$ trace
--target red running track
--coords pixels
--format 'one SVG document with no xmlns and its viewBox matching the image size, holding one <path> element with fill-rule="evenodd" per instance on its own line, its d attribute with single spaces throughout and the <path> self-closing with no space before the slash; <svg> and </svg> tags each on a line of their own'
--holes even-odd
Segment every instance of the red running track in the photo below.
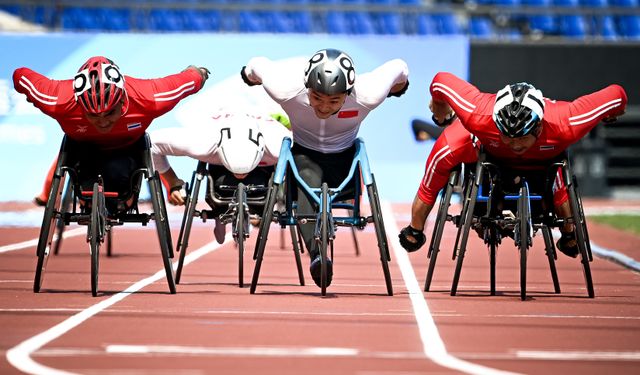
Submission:
<svg viewBox="0 0 640 375">
<path fill-rule="evenodd" d="M 123 373 L 128 374 L 403 374 L 463 373 L 590 374 L 636 374 L 640 365 L 640 286 L 638 273 L 597 257 L 592 264 L 596 299 L 587 298 L 579 262 L 560 255 L 557 263 L 562 294 L 554 294 L 540 235 L 535 237 L 528 269 L 528 301 L 520 301 L 517 251 L 509 240 L 498 249 L 497 296 L 489 296 L 488 255 L 482 242 L 474 237 L 470 242 L 457 296 L 448 295 L 455 263 L 450 258 L 454 232 L 448 225 L 430 293 L 422 292 L 427 267 L 426 248 L 407 256 L 397 242 L 397 230 L 408 223 L 410 207 L 406 205 L 385 206 L 385 222 L 392 250 L 391 274 L 396 295 L 387 297 L 372 226 L 357 234 L 363 255 L 356 257 L 348 229 L 339 228 L 335 251 L 334 278 L 325 298 L 308 275 L 308 257 L 303 255 L 306 286 L 299 286 L 290 244 L 281 250 L 278 229 L 273 226 L 256 295 L 237 285 L 237 253 L 231 240 L 220 246 L 212 244 L 212 223 L 198 224 L 192 233 L 187 264 L 176 296 L 168 293 L 154 229 L 131 224 L 114 231 L 114 257 L 101 259 L 99 297 L 91 298 L 89 274 L 90 260 L 83 233 L 66 239 L 60 255 L 51 257 L 41 294 L 32 293 L 36 244 L 19 244 L 37 237 L 39 228 L 0 227 L 0 344 L 4 355 L 0 361 L 0 373 L 83 374 Z M 640 238 L 590 223 L 591 239 L 598 245 L 640 260 Z M 256 232 L 252 233 L 245 256 L 245 283 L 249 284 L 253 263 L 251 256 Z M 604 202 L 584 202 L 588 209 L 602 206 Z M 179 210 L 169 214 L 179 226 Z"/>
</svg>

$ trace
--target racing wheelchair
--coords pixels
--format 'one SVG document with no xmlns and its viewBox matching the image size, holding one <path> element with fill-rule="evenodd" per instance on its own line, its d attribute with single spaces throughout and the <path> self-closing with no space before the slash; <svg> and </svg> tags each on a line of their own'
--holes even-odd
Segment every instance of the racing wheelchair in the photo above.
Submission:
<svg viewBox="0 0 640 375">
<path fill-rule="evenodd" d="M 572 172 L 567 152 L 543 164 L 529 165 L 524 169 L 515 170 L 506 168 L 482 151 L 473 172 L 465 178 L 463 193 L 463 204 L 460 216 L 450 216 L 458 227 L 453 256 L 457 260 L 451 290 L 451 296 L 456 294 L 468 240 L 469 233 L 472 228 L 480 234 L 488 247 L 490 260 L 490 293 L 495 296 L 496 262 L 497 249 L 504 237 L 512 237 L 519 252 L 520 274 L 520 298 L 526 300 L 527 257 L 529 249 L 532 245 L 532 239 L 538 231 L 542 233 L 555 293 L 561 293 L 555 263 L 557 257 L 552 235 L 552 229 L 562 227 L 566 222 L 574 224 L 577 244 L 588 296 L 593 299 L 594 291 L 590 268 L 592 257 L 586 222 L 576 179 Z M 572 217 L 565 219 L 557 216 L 553 209 L 553 196 L 552 187 L 556 178 L 561 173 L 567 190 Z M 441 236 L 441 231 L 433 236 Z"/>
<path fill-rule="evenodd" d="M 282 228 L 309 222 L 315 223 L 314 239 L 318 244 L 321 262 L 321 295 L 326 296 L 327 280 L 327 255 L 329 250 L 333 260 L 335 233 L 339 225 L 363 229 L 369 223 L 374 223 L 380 257 L 388 295 L 393 296 L 392 283 L 388 265 L 390 256 L 375 179 L 371 172 L 363 140 L 358 138 L 355 143 L 355 155 L 347 176 L 337 188 L 329 188 L 326 182 L 319 188 L 311 188 L 299 175 L 291 150 L 292 139 L 284 138 L 272 182 L 268 189 L 266 202 L 259 230 L 254 254 L 255 264 L 250 293 L 255 294 L 271 223 L 276 221 Z M 298 184 L 302 190 L 318 208 L 317 214 L 304 215 L 297 212 L 296 193 Z M 362 181 L 367 190 L 372 216 L 361 217 L 360 205 Z M 285 197 L 284 211 L 274 211 L 278 189 L 284 185 Z M 350 216 L 334 216 L 333 209 L 345 209 Z"/>
<path fill-rule="evenodd" d="M 261 211 L 264 207 L 270 187 L 255 181 L 239 182 L 226 185 L 218 183 L 223 175 L 228 173 L 223 166 L 209 164 L 199 161 L 195 170 L 192 175 L 191 183 L 187 185 L 187 195 L 185 201 L 185 208 L 176 248 L 180 255 L 176 275 L 176 282 L 179 284 L 194 216 L 199 217 L 204 223 L 208 220 L 217 218 L 222 225 L 232 223 L 232 235 L 238 250 L 238 287 L 244 287 L 244 252 L 245 242 L 249 235 L 250 213 Z M 300 256 L 301 249 L 296 238 L 295 228 L 291 226 L 291 234 L 295 258 L 300 284 L 305 285 Z M 267 180 L 270 184 L 273 167 L 256 167 L 245 180 Z M 205 200 L 211 209 L 205 209 L 197 210 L 198 199 L 201 183 L 206 178 L 207 184 Z M 268 178 L 260 178 L 269 174 Z"/>
<path fill-rule="evenodd" d="M 96 181 L 83 181 L 78 171 L 77 164 L 83 154 L 78 151 L 80 144 L 66 137 L 63 138 L 48 200 L 45 209 L 36 253 L 38 257 L 33 288 L 36 293 L 41 290 L 49 255 L 53 247 L 56 253 L 60 246 L 65 226 L 75 223 L 88 226 L 86 240 L 89 244 L 91 259 L 91 291 L 93 296 L 97 296 L 98 290 L 99 257 L 100 249 L 106 238 L 109 254 L 111 246 L 111 234 L 114 227 L 130 222 L 137 222 L 145 226 L 152 220 L 155 222 L 162 258 L 170 293 L 176 293 L 174 274 L 170 258 L 173 258 L 172 242 L 166 207 L 163 199 L 159 175 L 154 169 L 150 154 L 151 141 L 146 133 L 131 147 L 132 157 L 136 159 L 137 166 L 130 177 L 130 189 L 125 192 L 105 191 L 102 176 L 98 175 Z M 140 213 L 138 198 L 143 178 L 147 180 L 153 209 L 153 213 Z"/>
</svg>

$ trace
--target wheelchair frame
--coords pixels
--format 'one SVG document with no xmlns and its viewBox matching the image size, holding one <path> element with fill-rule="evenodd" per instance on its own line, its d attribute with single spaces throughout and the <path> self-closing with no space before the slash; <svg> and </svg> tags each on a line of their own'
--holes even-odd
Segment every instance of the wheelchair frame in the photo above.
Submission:
<svg viewBox="0 0 640 375">
<path fill-rule="evenodd" d="M 150 154 L 150 139 L 145 132 L 143 149 L 141 149 L 143 166 L 134 171 L 131 177 L 132 191 L 125 197 L 118 197 L 118 193 L 104 191 L 102 179 L 99 175 L 98 181 L 94 183 L 92 191 L 82 191 L 75 169 L 67 165 L 68 151 L 68 141 L 66 135 L 63 139 L 44 214 L 36 254 L 38 258 L 34 282 L 34 292 L 40 292 L 43 281 L 49 254 L 53 245 L 55 255 L 60 248 L 64 227 L 72 222 L 81 225 L 87 225 L 87 241 L 90 245 L 91 261 L 91 290 L 93 296 L 97 296 L 98 288 L 99 254 L 101 245 L 107 238 L 108 256 L 111 252 L 111 231 L 114 226 L 122 225 L 126 222 L 140 222 L 145 227 L 150 220 L 155 221 L 165 271 L 170 293 L 175 295 L 176 289 L 172 265 L 170 260 L 173 256 L 171 236 L 166 209 L 164 202 L 158 173 L 154 169 Z M 143 176 L 147 179 L 153 208 L 153 214 L 139 213 L 138 202 L 141 180 Z M 116 213 L 108 213 L 106 206 L 106 199 L 116 199 L 121 203 L 133 197 L 131 208 L 118 208 Z M 65 189 L 67 177 L 71 179 Z M 53 232 L 57 232 L 55 243 Z M 78 207 L 81 200 L 84 204 Z"/>
<path fill-rule="evenodd" d="M 184 212 L 176 249 L 180 253 L 176 276 L 176 283 L 180 282 L 184 260 L 194 217 L 200 217 L 204 223 L 209 219 L 218 217 L 223 224 L 231 223 L 233 237 L 238 249 L 238 287 L 244 287 L 244 249 L 245 241 L 249 236 L 249 204 L 265 206 L 266 196 L 257 197 L 248 197 L 247 193 L 256 191 L 267 193 L 269 186 L 257 185 L 246 185 L 241 182 L 236 186 L 218 186 L 222 190 L 233 191 L 233 195 L 229 197 L 220 196 L 216 194 L 215 180 L 209 171 L 209 164 L 199 161 L 192 175 L 191 182 L 188 186 Z M 201 183 L 206 178 L 210 188 L 207 192 L 207 196 L 216 207 L 227 208 L 226 212 L 218 215 L 213 209 L 196 210 Z M 291 233 L 293 248 L 300 284 L 305 285 L 295 228 L 291 226 Z"/>
<path fill-rule="evenodd" d="M 388 295 L 393 296 L 392 283 L 387 262 L 391 260 L 383 221 L 378 193 L 374 177 L 371 171 L 363 140 L 359 138 L 355 141 L 356 151 L 348 175 L 337 188 L 329 188 L 327 184 L 323 183 L 320 188 L 311 188 L 299 175 L 291 150 L 292 138 L 284 138 L 272 183 L 269 188 L 267 202 L 260 227 L 254 255 L 256 262 L 250 291 L 253 295 L 256 290 L 271 222 L 276 222 L 283 228 L 309 222 L 315 222 L 314 238 L 320 244 L 319 248 L 321 260 L 321 295 L 326 296 L 327 280 L 327 247 L 331 249 L 331 258 L 333 258 L 333 243 L 337 226 L 348 226 L 363 229 L 367 223 L 373 222 L 375 227 L 380 257 Z M 293 200 L 293 190 L 291 185 L 294 181 L 302 187 L 302 191 L 318 206 L 318 213 L 309 215 L 302 215 L 295 212 L 297 207 Z M 367 190 L 371 207 L 371 217 L 360 217 L 361 177 Z M 346 186 L 353 178 L 355 185 L 355 196 L 353 204 L 337 201 Z M 284 182 L 286 198 L 284 214 L 273 210 L 278 189 Z M 332 214 L 332 209 L 347 209 L 352 215 L 345 217 L 337 217 Z M 272 215 L 272 220 L 265 219 Z"/>
<path fill-rule="evenodd" d="M 429 251 L 430 263 L 424 290 L 428 292 L 435 262 L 435 255 L 438 251 L 444 225 L 442 216 L 456 223 L 458 230 L 452 258 L 457 260 L 451 291 L 451 296 L 456 294 L 470 229 L 474 226 L 480 226 L 484 233 L 484 242 L 489 247 L 490 265 L 490 293 L 495 296 L 495 284 L 496 250 L 502 239 L 501 230 L 512 229 L 514 233 L 514 242 L 519 251 L 521 299 L 526 300 L 526 269 L 528 250 L 532 245 L 532 238 L 537 230 L 541 230 L 545 244 L 545 250 L 549 263 L 555 293 L 561 293 L 555 263 L 557 257 L 550 229 L 564 225 L 565 220 L 556 216 L 553 210 L 550 175 L 557 173 L 558 167 L 562 170 L 573 218 L 569 219 L 576 224 L 575 229 L 587 291 L 590 298 L 594 297 L 593 285 L 589 263 L 592 259 L 590 244 L 580 195 L 577 190 L 577 181 L 572 172 L 567 153 L 562 154 L 547 165 L 547 178 L 544 195 L 531 195 L 525 178 L 521 178 L 518 194 L 499 196 L 494 183 L 489 184 L 489 195 L 482 195 L 482 185 L 485 174 L 500 173 L 498 165 L 486 160 L 487 156 L 482 150 L 474 172 L 465 178 L 464 188 L 463 207 L 460 216 L 451 216 L 447 213 L 455 170 L 451 175 L 441 202 L 437 221 L 434 233 Z M 503 217 L 497 210 L 496 199 L 517 201 L 517 212 L 514 218 Z M 549 208 L 543 211 L 542 215 L 532 217 L 531 200 L 545 200 Z M 487 204 L 486 212 L 482 215 L 475 214 L 476 202 L 483 202 Z"/>
</svg>

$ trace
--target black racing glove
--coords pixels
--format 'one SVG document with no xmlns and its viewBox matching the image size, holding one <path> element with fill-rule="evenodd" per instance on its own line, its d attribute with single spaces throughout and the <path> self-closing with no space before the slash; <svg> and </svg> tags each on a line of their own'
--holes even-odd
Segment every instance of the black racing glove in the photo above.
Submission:
<svg viewBox="0 0 640 375">
<path fill-rule="evenodd" d="M 398 236 L 401 244 L 404 249 L 408 252 L 412 252 L 416 251 L 422 247 L 426 241 L 426 237 L 422 231 L 415 229 L 409 225 L 407 227 L 403 228 Z M 415 243 L 408 240 L 408 236 L 413 237 L 416 241 Z"/>
<path fill-rule="evenodd" d="M 396 96 L 394 97 L 399 97 L 406 93 L 406 92 L 408 89 L 409 85 L 409 81 L 407 79 L 406 85 L 399 91 L 394 93 L 390 92 L 389 93 L 387 96 L 387 97 Z"/>
<path fill-rule="evenodd" d="M 441 122 L 438 122 L 435 117 L 436 116 L 432 115 L 432 120 L 437 126 L 441 127 L 445 127 L 449 125 L 455 120 L 457 116 L 454 114 L 446 118 Z"/>
<path fill-rule="evenodd" d="M 243 66 L 240 73 L 243 81 L 249 86 L 254 86 L 258 84 L 256 83 L 254 83 L 249 80 L 245 72 L 246 66 Z"/>
</svg>

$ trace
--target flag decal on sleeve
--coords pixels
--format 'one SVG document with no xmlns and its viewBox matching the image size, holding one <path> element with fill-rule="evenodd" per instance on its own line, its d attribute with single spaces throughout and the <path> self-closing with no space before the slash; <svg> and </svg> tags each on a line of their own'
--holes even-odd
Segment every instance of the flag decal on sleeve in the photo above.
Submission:
<svg viewBox="0 0 640 375">
<path fill-rule="evenodd" d="M 128 124 L 127 127 L 128 131 L 129 131 L 141 128 L 141 123 L 139 122 L 137 123 Z"/>
</svg>

